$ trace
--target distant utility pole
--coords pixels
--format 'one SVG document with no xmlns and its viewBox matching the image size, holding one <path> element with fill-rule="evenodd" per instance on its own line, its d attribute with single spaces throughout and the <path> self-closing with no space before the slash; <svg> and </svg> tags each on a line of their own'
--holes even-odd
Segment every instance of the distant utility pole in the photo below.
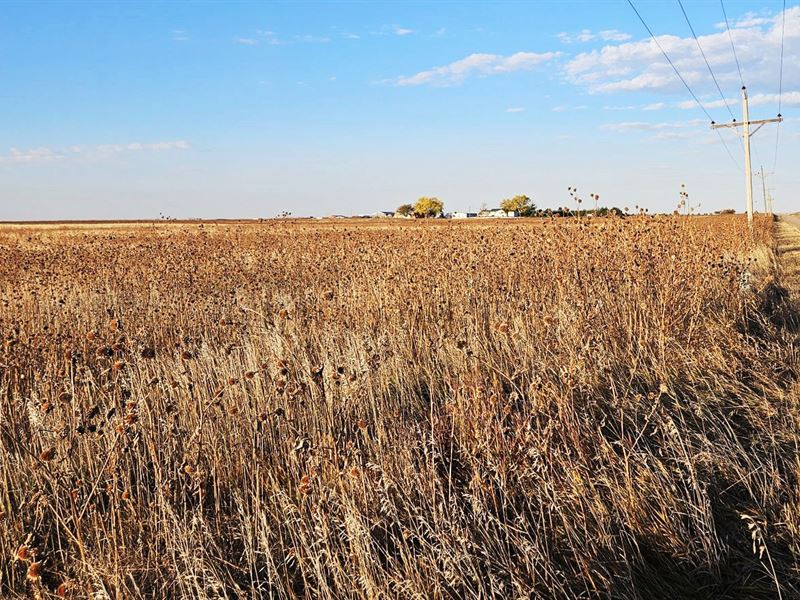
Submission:
<svg viewBox="0 0 800 600">
<path fill-rule="evenodd" d="M 773 172 L 769 172 L 765 173 L 762 165 L 760 171 L 757 175 L 761 178 L 762 186 L 762 193 L 765 213 L 772 214 L 771 199 L 767 193 L 766 180 L 767 176 L 774 174 Z"/>
<path fill-rule="evenodd" d="M 783 120 L 780 115 L 776 118 L 771 119 L 750 121 L 749 116 L 748 97 L 746 87 L 742 86 L 742 108 L 743 118 L 742 122 L 736 122 L 721 124 L 716 124 L 712 122 L 712 129 L 743 126 L 744 153 L 745 163 L 744 167 L 745 175 L 748 226 L 752 229 L 753 225 L 753 203 L 752 172 L 750 150 L 750 137 L 756 133 L 764 124 L 776 122 L 780 122 Z M 756 126 L 751 132 L 750 125 Z"/>
</svg>

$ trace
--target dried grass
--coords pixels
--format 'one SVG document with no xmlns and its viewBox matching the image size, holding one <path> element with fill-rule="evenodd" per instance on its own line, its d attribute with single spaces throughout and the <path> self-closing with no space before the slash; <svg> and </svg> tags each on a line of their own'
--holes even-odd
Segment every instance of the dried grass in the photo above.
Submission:
<svg viewBox="0 0 800 600">
<path fill-rule="evenodd" d="M 771 320 L 760 294 L 768 257 L 749 239 L 742 218 L 637 218 L 493 223 L 132 225 L 116 228 L 17 227 L 0 230 L 0 324 L 4 342 L 0 358 L 0 557 L 0 591 L 1 595 L 115 598 L 231 597 L 316 598 L 636 598 L 797 596 L 800 528 L 797 345 L 792 333 Z M 770 222 L 758 220 L 758 243 L 770 244 Z"/>
</svg>

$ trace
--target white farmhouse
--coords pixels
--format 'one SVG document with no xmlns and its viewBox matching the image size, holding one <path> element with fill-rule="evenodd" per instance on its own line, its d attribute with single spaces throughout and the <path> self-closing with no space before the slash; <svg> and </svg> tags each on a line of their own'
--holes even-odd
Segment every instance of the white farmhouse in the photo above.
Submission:
<svg viewBox="0 0 800 600">
<path fill-rule="evenodd" d="M 506 211 L 500 208 L 494 208 L 488 209 L 481 210 L 478 216 L 484 218 L 511 218 L 519 216 L 515 211 Z"/>
</svg>

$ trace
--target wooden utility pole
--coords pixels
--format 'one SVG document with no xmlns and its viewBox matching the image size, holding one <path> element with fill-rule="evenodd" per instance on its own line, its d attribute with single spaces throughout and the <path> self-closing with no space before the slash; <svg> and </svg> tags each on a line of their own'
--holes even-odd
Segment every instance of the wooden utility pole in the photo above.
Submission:
<svg viewBox="0 0 800 600">
<path fill-rule="evenodd" d="M 766 182 L 766 177 L 775 173 L 769 172 L 765 173 L 762 165 L 758 174 L 761 179 L 762 183 L 762 192 L 764 205 L 764 209 L 767 214 L 772 214 L 771 202 L 771 198 L 767 191 Z"/>
<path fill-rule="evenodd" d="M 748 226 L 752 229 L 753 223 L 753 201 L 752 174 L 750 150 L 750 137 L 756 133 L 764 124 L 776 122 L 781 122 L 783 119 L 780 115 L 776 118 L 771 119 L 750 121 L 749 114 L 748 97 L 746 87 L 742 86 L 742 105 L 743 121 L 721 124 L 712 123 L 711 128 L 715 129 L 729 127 L 735 128 L 736 127 L 743 126 L 744 153 L 745 163 L 744 167 L 745 171 L 745 178 Z M 751 125 L 755 125 L 755 129 L 750 129 Z"/>
</svg>

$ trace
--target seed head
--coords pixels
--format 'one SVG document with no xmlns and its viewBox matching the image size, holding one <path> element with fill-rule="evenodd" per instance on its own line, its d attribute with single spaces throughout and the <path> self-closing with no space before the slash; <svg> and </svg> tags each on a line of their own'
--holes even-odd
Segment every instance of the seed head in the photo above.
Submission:
<svg viewBox="0 0 800 600">
<path fill-rule="evenodd" d="M 56 455 L 56 448 L 52 447 L 42 451 L 39 455 L 39 459 L 46 462 L 54 459 Z"/>
<path fill-rule="evenodd" d="M 33 562 L 29 565 L 26 576 L 29 581 L 33 582 L 37 582 L 41 579 L 42 565 L 43 564 L 39 561 Z"/>
<path fill-rule="evenodd" d="M 33 553 L 30 548 L 26 544 L 22 544 L 18 549 L 16 553 L 16 560 L 26 562 L 33 558 Z"/>
</svg>

